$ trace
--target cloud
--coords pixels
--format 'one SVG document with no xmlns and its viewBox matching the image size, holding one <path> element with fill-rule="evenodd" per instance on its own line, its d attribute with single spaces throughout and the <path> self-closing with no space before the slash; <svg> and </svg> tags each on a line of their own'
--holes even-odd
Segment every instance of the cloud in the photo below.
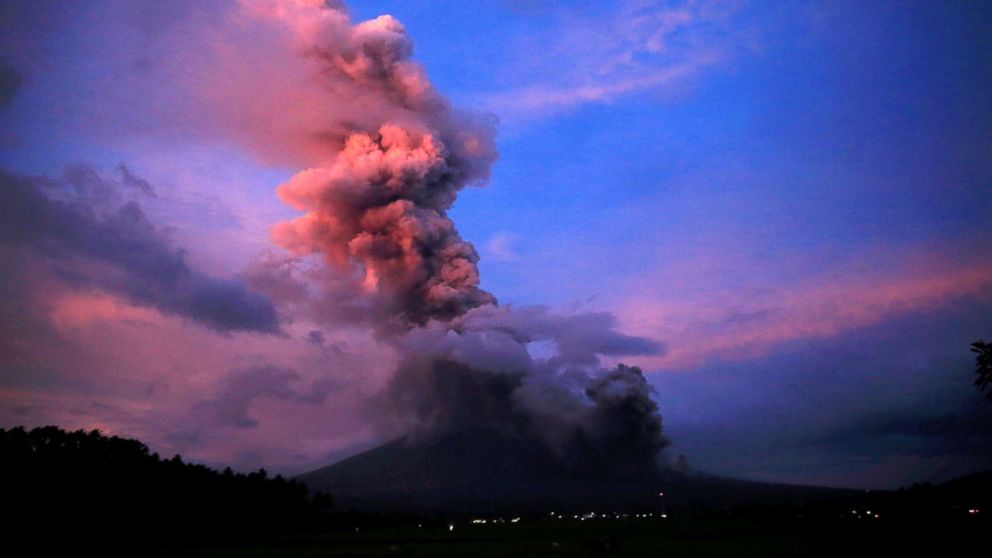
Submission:
<svg viewBox="0 0 992 558">
<path fill-rule="evenodd" d="M 6 64 L 2 58 L 0 58 L 0 110 L 5 109 L 12 101 L 15 95 L 21 86 L 23 78 L 16 70 Z"/>
<path fill-rule="evenodd" d="M 353 133 L 328 167 L 300 172 L 279 188 L 280 198 L 307 214 L 274 228 L 275 240 L 297 254 L 318 253 L 344 273 L 351 272 L 357 263 L 361 270 L 361 284 L 367 296 L 373 298 L 397 324 L 422 324 L 432 318 L 441 319 L 459 315 L 468 309 L 495 302 L 494 297 L 479 288 L 478 257 L 472 245 L 461 238 L 446 212 L 467 180 L 471 180 L 470 165 L 464 168 L 460 161 L 466 156 L 450 149 L 432 135 L 415 134 L 393 125 L 383 125 L 376 133 Z"/>
<path fill-rule="evenodd" d="M 519 256 L 514 249 L 513 245 L 517 238 L 513 233 L 501 232 L 493 235 L 485 245 L 485 255 L 490 258 L 496 261 L 510 262 L 520 260 Z"/>
<path fill-rule="evenodd" d="M 395 363 L 391 350 L 374 342 L 365 331 L 328 331 L 323 347 L 303 342 L 309 324 L 287 325 L 287 335 L 260 335 L 226 332 L 194 326 L 187 319 L 135 304 L 113 294 L 43 289 L 44 299 L 21 297 L 4 289 L 4 293 L 16 296 L 18 304 L 0 298 L 0 370 L 0 424 L 58 424 L 68 428 L 101 428 L 110 433 L 139 437 L 161 454 L 181 453 L 185 458 L 215 465 L 240 468 L 264 466 L 285 473 L 298 473 L 327 463 L 328 455 L 340 456 L 343 448 L 368 447 L 376 436 L 367 414 L 367 403 L 381 388 Z"/>
<path fill-rule="evenodd" d="M 90 167 L 73 167 L 60 179 L 14 174 L 0 170 L 0 182 L 4 198 L 0 213 L 0 241 L 31 262 L 22 277 L 12 279 L 25 283 L 21 288 L 29 288 L 30 282 L 38 280 L 30 275 L 44 268 L 53 278 L 72 289 L 96 288 L 122 296 L 133 302 L 191 319 L 202 325 L 221 331 L 253 331 L 274 333 L 279 330 L 274 308 L 267 299 L 249 290 L 237 279 L 219 279 L 207 276 L 190 267 L 182 250 L 175 248 L 147 218 L 138 202 L 122 199 L 119 185 L 102 177 Z M 143 181 L 127 171 L 125 183 Z"/>
<path fill-rule="evenodd" d="M 218 393 L 214 397 L 197 402 L 191 410 L 197 430 L 207 426 L 213 426 L 241 428 L 253 428 L 258 426 L 258 421 L 250 416 L 250 407 L 253 401 L 266 398 L 319 406 L 323 404 L 329 393 L 337 387 L 335 382 L 328 379 L 313 381 L 308 392 L 300 392 L 293 388 L 293 384 L 301 381 L 301 375 L 290 369 L 285 369 L 270 365 L 262 365 L 253 367 L 233 370 L 223 381 Z"/>
<path fill-rule="evenodd" d="M 38 309 L 51 333 L 73 340 L 72 349 L 95 341 L 72 370 L 83 376 L 119 360 L 138 376 L 167 378 L 143 387 L 151 393 L 114 410 L 80 403 L 79 417 L 149 431 L 158 442 L 208 457 L 250 461 L 285 448 L 296 426 L 324 450 L 330 437 L 353 439 L 354 422 L 374 423 L 385 434 L 391 420 L 423 436 L 458 427 L 466 416 L 489 427 L 522 428 L 521 434 L 560 453 L 565 463 L 600 464 L 603 471 L 625 475 L 657 469 L 658 453 L 667 443 L 645 379 L 638 368 L 604 365 L 600 359 L 662 353 L 657 342 L 620 333 L 607 313 L 563 314 L 540 308 L 502 308 L 480 285 L 475 248 L 461 236 L 448 214 L 462 188 L 484 184 L 496 158 L 494 117 L 453 108 L 434 88 L 412 56 L 413 45 L 403 26 L 390 15 L 354 23 L 338 3 L 245 0 L 239 3 L 190 3 L 163 19 L 158 9 L 87 7 L 83 20 L 100 22 L 78 32 L 106 53 L 84 70 L 93 98 L 73 99 L 64 111 L 92 136 L 133 137 L 219 144 L 244 151 L 260 164 L 298 169 L 275 190 L 280 199 L 301 214 L 275 225 L 272 238 L 281 250 L 264 254 L 241 278 L 217 279 L 195 270 L 141 209 L 156 190 L 121 163 L 113 181 L 86 166 L 74 167 L 59 179 L 3 174 L 10 201 L 1 211 L 0 234 L 31 273 L 79 297 L 59 296 Z M 42 368 L 54 387 L 81 384 L 101 395 L 137 389 L 140 379 L 100 374 L 84 380 L 64 369 L 70 345 L 51 358 L 39 353 L 44 341 L 35 336 L 23 354 L 37 385 Z M 343 426 L 298 420 L 331 415 L 332 375 L 349 377 L 348 393 L 334 400 L 355 415 Z M 340 339 L 354 334 L 374 336 L 381 344 L 350 351 Z M 101 328 L 146 344 L 126 351 L 111 344 Z M 149 354 L 187 345 L 193 354 L 167 355 L 159 369 Z M 199 339 L 175 324 L 180 317 L 207 327 Z M 286 332 L 284 336 L 257 336 L 258 349 L 235 332 Z M 386 410 L 364 408 L 369 399 L 388 403 Z M 544 343 L 547 354 L 533 358 L 531 345 Z M 510 414 L 527 426 L 499 422 Z M 26 288 L 36 302 L 44 295 Z M 135 32 L 119 34 L 118 23 Z"/>
<path fill-rule="evenodd" d="M 651 401 L 641 370 L 623 366 L 607 368 L 599 363 L 602 356 L 654 355 L 664 351 L 660 344 L 617 332 L 611 314 L 557 314 L 542 308 L 498 308 L 495 296 L 481 289 L 475 248 L 461 237 L 448 214 L 462 188 L 485 181 L 496 157 L 492 119 L 453 108 L 434 90 L 423 69 L 411 59 L 413 45 L 401 23 L 387 15 L 354 24 L 339 8 L 299 2 L 246 2 L 240 14 L 252 29 L 252 44 L 261 36 L 274 38 L 262 55 L 235 39 L 210 79 L 241 66 L 254 82 L 260 74 L 268 77 L 246 97 L 242 91 L 223 96 L 225 115 L 258 117 L 244 125 L 265 137 L 270 155 L 308 163 L 276 190 L 281 200 L 303 214 L 273 227 L 273 239 L 290 254 L 266 256 L 248 275 L 252 284 L 312 318 L 370 325 L 399 355 L 400 363 L 382 395 L 382 428 L 394 435 L 413 431 L 413 438 L 436 435 L 473 424 L 494 428 L 518 428 L 562 454 L 579 451 L 565 462 L 602 463 L 604 472 L 631 474 L 656 469 L 659 451 L 666 445 L 656 404 Z M 548 358 L 532 359 L 527 346 L 544 341 L 555 346 Z M 229 137 L 255 150 L 255 138 L 238 130 Z M 282 125 L 298 120 L 305 128 L 283 131 Z M 244 421 L 241 405 L 231 415 Z M 255 111 L 271 101 L 264 114 Z"/>
<path fill-rule="evenodd" d="M 597 355 L 615 356 L 648 355 L 663 355 L 667 349 L 664 344 L 647 338 L 627 335 L 616 331 L 616 318 L 611 314 L 603 312 L 589 312 L 569 314 L 557 313 L 543 307 L 499 308 L 490 306 L 480 308 L 455 321 L 452 328 L 462 334 L 493 329 L 510 333 L 513 340 L 525 344 L 542 341 L 551 341 L 555 346 L 555 363 L 564 365 L 591 364 L 597 362 Z"/>
<path fill-rule="evenodd" d="M 312 330 L 307 333 L 306 342 L 309 343 L 319 345 L 323 345 L 325 341 L 325 336 L 323 332 L 319 330 Z"/>
<path fill-rule="evenodd" d="M 488 305 L 471 310 L 449 322 L 433 321 L 391 340 L 402 361 L 383 395 L 381 412 L 377 414 L 386 432 L 410 433 L 414 441 L 474 426 L 510 432 L 557 457 L 565 469 L 575 472 L 624 477 L 637 477 L 656 469 L 668 440 L 662 434 L 661 419 L 641 370 L 623 365 L 605 369 L 599 357 L 656 354 L 664 348 L 655 342 L 615 332 L 613 317 L 607 314 L 560 314 L 538 307 L 518 309 Z M 543 356 L 531 355 L 530 344 L 547 342 L 553 347 Z"/>
<path fill-rule="evenodd" d="M 738 282 L 732 288 L 713 282 L 709 272 L 717 273 L 718 269 L 698 262 L 664 272 L 664 276 L 681 275 L 681 280 L 672 280 L 670 296 L 661 293 L 664 289 L 645 288 L 623 303 L 619 312 L 623 324 L 644 336 L 661 336 L 669 341 L 670 351 L 662 357 L 637 360 L 640 365 L 670 369 L 690 368 L 714 358 L 736 361 L 759 357 L 781 345 L 798 340 L 829 337 L 887 321 L 912 312 L 933 311 L 962 300 L 980 300 L 992 295 L 992 264 L 975 259 L 957 260 L 929 252 L 914 254 L 911 249 L 906 253 L 889 255 L 887 268 L 835 273 L 809 273 L 801 282 L 757 289 Z M 656 278 L 657 284 L 667 284 L 669 279 Z M 746 264 L 738 269 L 746 273 Z"/>
<path fill-rule="evenodd" d="M 543 85 L 533 85 L 498 93 L 483 99 L 481 103 L 496 114 L 505 115 L 509 118 L 517 117 L 550 116 L 568 111 L 582 105 L 593 103 L 605 103 L 627 94 L 658 88 L 687 78 L 698 72 L 698 68 L 688 64 L 682 64 L 655 71 L 649 74 L 634 78 L 617 79 L 601 83 L 595 83 L 565 87 L 558 87 Z"/>
<path fill-rule="evenodd" d="M 955 300 L 937 310 L 920 308 L 829 336 L 803 338 L 776 345 L 761 355 L 745 359 L 713 359 L 676 373 L 661 372 L 648 376 L 668 414 L 667 429 L 676 446 L 703 470 L 760 479 L 854 487 L 891 488 L 922 480 L 942 480 L 992 467 L 986 424 L 992 409 L 972 385 L 974 364 L 968 344 L 991 327 L 988 298 Z"/>
<path fill-rule="evenodd" d="M 122 182 L 125 186 L 137 189 L 138 190 L 148 196 L 152 197 L 156 197 L 155 191 L 148 181 L 135 175 L 127 166 L 122 163 L 119 163 L 115 170 L 120 174 Z"/>
<path fill-rule="evenodd" d="M 353 278 L 325 265 L 318 256 L 301 257 L 269 251 L 260 255 L 245 272 L 246 281 L 250 287 L 275 302 L 284 321 L 307 320 L 327 327 L 372 326 L 383 318 L 383 312 Z"/>
<path fill-rule="evenodd" d="M 511 121 L 551 116 L 591 103 L 608 103 L 627 95 L 676 91 L 709 69 L 727 62 L 750 47 L 748 35 L 737 16 L 741 10 L 738 2 L 667 2 L 642 1 L 580 9 L 561 7 L 555 10 L 540 10 L 531 15 L 544 19 L 541 31 L 532 32 L 520 46 L 520 53 L 508 73 L 513 76 L 506 81 L 514 84 L 496 91 L 478 95 L 475 100 L 488 109 Z"/>
</svg>

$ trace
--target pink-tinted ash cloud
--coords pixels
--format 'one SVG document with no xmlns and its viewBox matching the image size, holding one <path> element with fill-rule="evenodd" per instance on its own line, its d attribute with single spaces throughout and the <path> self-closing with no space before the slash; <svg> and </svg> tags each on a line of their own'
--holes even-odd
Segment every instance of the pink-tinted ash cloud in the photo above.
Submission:
<svg viewBox="0 0 992 558">
<path fill-rule="evenodd" d="M 308 214 L 276 227 L 273 234 L 279 243 L 297 253 L 320 252 L 326 260 L 348 274 L 356 262 L 361 268 L 363 290 L 378 299 L 391 317 L 402 323 L 422 324 L 432 318 L 451 318 L 480 305 L 496 302 L 493 297 L 479 288 L 478 257 L 472 245 L 461 239 L 445 212 L 454 201 L 455 194 L 464 184 L 464 172 L 439 140 L 430 135 L 413 134 L 394 125 L 386 125 L 372 134 L 359 133 L 350 136 L 330 167 L 303 171 L 279 188 L 280 198 Z"/>
<path fill-rule="evenodd" d="M 475 247 L 462 239 L 446 214 L 462 187 L 485 180 L 495 155 L 493 126 L 483 117 L 456 111 L 434 90 L 421 67 L 411 60 L 413 46 L 402 25 L 389 15 L 353 24 L 343 8 L 305 2 L 243 2 L 234 17 L 236 33 L 259 30 L 277 39 L 256 62 L 253 54 L 224 49 L 203 93 L 207 104 L 215 97 L 221 113 L 245 125 L 227 131 L 233 139 L 266 156 L 310 164 L 278 189 L 281 200 L 306 214 L 274 227 L 275 242 L 297 255 L 317 254 L 357 283 L 376 308 L 396 324 L 422 324 L 432 318 L 449 318 L 496 300 L 480 288 Z M 241 65 L 251 66 L 253 80 L 261 77 L 261 87 L 251 87 L 251 95 L 221 94 L 211 90 L 212 84 L 225 91 L 235 85 L 227 72 Z"/>
</svg>

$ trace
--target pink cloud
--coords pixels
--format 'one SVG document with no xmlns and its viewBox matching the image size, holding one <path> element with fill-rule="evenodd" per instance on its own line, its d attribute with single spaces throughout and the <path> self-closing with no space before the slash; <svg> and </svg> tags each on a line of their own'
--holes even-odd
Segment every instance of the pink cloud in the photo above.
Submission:
<svg viewBox="0 0 992 558">
<path fill-rule="evenodd" d="M 682 267 L 677 273 L 685 282 L 675 285 L 667 294 L 645 289 L 635 298 L 626 298 L 617 313 L 630 333 L 666 340 L 670 351 L 663 356 L 632 359 L 640 366 L 659 368 L 692 368 L 711 358 L 738 360 L 761 356 L 782 343 L 809 338 L 823 338 L 879 323 L 907 313 L 936 310 L 950 303 L 973 297 L 992 297 L 992 262 L 952 262 L 933 254 L 918 254 L 904 257 L 902 264 L 883 271 L 867 271 L 854 268 L 838 273 L 814 273 L 799 282 L 780 285 L 770 270 L 764 278 L 768 287 L 760 288 L 761 279 L 731 285 L 708 281 L 699 274 L 708 267 L 699 261 L 686 267 L 696 269 L 695 274 Z"/>
<path fill-rule="evenodd" d="M 68 292 L 58 297 L 51 310 L 50 318 L 58 330 L 69 330 L 73 328 L 88 327 L 100 322 L 123 320 L 129 320 L 149 322 L 159 316 L 159 313 L 151 309 L 129 305 L 114 297 L 100 293 L 78 293 Z"/>
<path fill-rule="evenodd" d="M 21 347 L 15 365 L 31 372 L 30 388 L 6 383 L 0 390 L 0 424 L 58 424 L 65 428 L 99 429 L 108 433 L 140 438 L 161 454 L 179 453 L 192 460 L 248 467 L 261 466 L 295 472 L 323 464 L 329 454 L 371 442 L 377 434 L 368 418 L 370 400 L 381 390 L 395 364 L 389 352 L 365 333 L 356 330 L 326 331 L 321 345 L 302 341 L 313 326 L 303 322 L 289 326 L 289 337 L 249 333 L 223 334 L 104 293 L 60 291 L 51 296 L 46 317 L 50 330 L 47 336 L 34 336 Z M 212 401 L 242 401 L 244 414 L 255 424 L 248 427 L 207 420 L 193 412 Z M 269 366 L 286 370 L 292 380 L 280 389 L 266 390 L 263 385 L 232 381 L 254 368 Z"/>
</svg>

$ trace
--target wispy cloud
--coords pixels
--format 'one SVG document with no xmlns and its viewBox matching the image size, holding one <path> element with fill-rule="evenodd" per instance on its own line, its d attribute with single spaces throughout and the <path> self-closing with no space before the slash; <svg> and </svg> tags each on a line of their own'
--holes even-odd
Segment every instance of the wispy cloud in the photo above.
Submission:
<svg viewBox="0 0 992 558">
<path fill-rule="evenodd" d="M 641 93 L 673 93 L 709 68 L 732 60 L 735 53 L 747 48 L 748 34 L 734 26 L 735 16 L 740 10 L 740 2 L 668 2 L 644 1 L 618 5 L 610 4 L 608 13 L 580 13 L 567 8 L 541 14 L 549 18 L 544 30 L 522 41 L 505 88 L 478 96 L 478 102 L 505 120 L 525 120 L 555 115 L 591 103 L 608 103 L 624 96 Z"/>
<path fill-rule="evenodd" d="M 497 261 L 508 262 L 519 260 L 520 256 L 515 250 L 514 245 L 518 238 L 517 236 L 507 232 L 498 232 L 491 237 L 486 243 L 484 247 L 484 256 Z"/>
<path fill-rule="evenodd" d="M 928 265 L 903 265 L 884 272 L 848 271 L 839 274 L 813 273 L 800 283 L 754 288 L 743 285 L 733 289 L 726 285 L 713 289 L 697 284 L 685 289 L 673 298 L 658 294 L 641 294 L 626 301 L 619 313 L 623 322 L 636 334 L 666 339 L 670 349 L 666 355 L 640 360 L 640 365 L 671 369 L 694 368 L 713 358 L 737 361 L 759 357 L 786 343 L 798 340 L 830 337 L 880 323 L 910 313 L 938 310 L 949 303 L 970 298 L 988 299 L 992 294 L 992 262 L 942 263 L 938 254 L 906 256 L 911 261 L 930 260 Z"/>
</svg>

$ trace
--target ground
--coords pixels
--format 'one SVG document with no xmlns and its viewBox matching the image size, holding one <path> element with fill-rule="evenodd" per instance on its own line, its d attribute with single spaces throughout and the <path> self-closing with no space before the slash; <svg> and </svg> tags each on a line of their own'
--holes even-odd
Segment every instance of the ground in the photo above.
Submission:
<svg viewBox="0 0 992 558">
<path fill-rule="evenodd" d="M 905 552 L 959 555 L 974 553 L 987 524 L 968 518 L 935 522 L 930 524 L 842 519 L 826 521 L 799 518 L 771 521 L 724 518 L 655 518 L 639 520 L 550 521 L 536 520 L 514 523 L 475 525 L 459 522 L 451 532 L 445 524 L 302 534 L 277 538 L 263 544 L 203 547 L 167 553 L 172 556 L 207 557 L 274 557 L 278 556 L 321 557 L 423 556 L 428 557 L 469 556 L 474 557 L 610 556 L 723 557 L 786 557 L 879 556 Z"/>
</svg>

